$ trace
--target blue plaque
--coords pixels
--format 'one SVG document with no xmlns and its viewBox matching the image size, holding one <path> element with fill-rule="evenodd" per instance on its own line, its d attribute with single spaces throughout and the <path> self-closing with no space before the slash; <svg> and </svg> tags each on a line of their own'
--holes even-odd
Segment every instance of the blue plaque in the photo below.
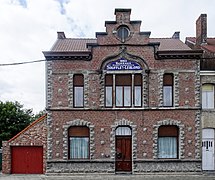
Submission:
<svg viewBox="0 0 215 180">
<path fill-rule="evenodd" d="M 123 58 L 122 58 L 120 59 L 119 59 L 115 61 L 113 61 L 107 64 L 105 68 L 105 70 L 110 70 L 108 71 L 113 70 L 115 71 L 120 70 L 118 71 L 123 70 L 142 70 L 142 68 L 137 62 L 128 60 Z"/>
</svg>

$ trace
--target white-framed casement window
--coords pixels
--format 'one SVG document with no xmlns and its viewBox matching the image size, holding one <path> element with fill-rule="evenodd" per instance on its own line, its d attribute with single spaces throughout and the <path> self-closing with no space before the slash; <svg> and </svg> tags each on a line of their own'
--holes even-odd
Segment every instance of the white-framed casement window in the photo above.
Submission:
<svg viewBox="0 0 215 180">
<path fill-rule="evenodd" d="M 84 76 L 81 74 L 75 74 L 73 78 L 73 101 L 74 107 L 83 107 L 84 105 Z"/>
<path fill-rule="evenodd" d="M 142 75 L 140 74 L 106 74 L 105 79 L 105 107 L 141 107 L 142 105 Z"/>
<path fill-rule="evenodd" d="M 163 106 L 168 107 L 172 107 L 173 105 L 173 74 L 167 73 L 168 74 L 164 74 L 163 79 Z"/>
<path fill-rule="evenodd" d="M 89 128 L 84 126 L 73 126 L 68 129 L 68 136 L 69 140 L 68 141 L 69 159 L 88 159 L 89 157 Z"/>
<path fill-rule="evenodd" d="M 162 126 L 159 128 L 158 135 L 158 158 L 175 159 L 179 158 L 178 157 L 178 127 L 176 126 L 170 125 L 166 125 L 168 126 Z"/>
<path fill-rule="evenodd" d="M 214 109 L 214 85 L 212 84 L 204 84 L 202 87 L 202 108 L 205 109 Z"/>
</svg>

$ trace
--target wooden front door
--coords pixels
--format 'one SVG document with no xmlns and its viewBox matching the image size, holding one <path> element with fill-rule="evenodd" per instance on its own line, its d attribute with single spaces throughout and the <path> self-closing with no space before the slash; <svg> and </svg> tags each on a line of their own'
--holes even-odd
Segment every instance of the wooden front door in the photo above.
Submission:
<svg viewBox="0 0 215 180">
<path fill-rule="evenodd" d="M 131 136 L 116 136 L 116 153 L 115 158 L 116 162 L 116 171 L 126 171 L 128 172 L 132 170 L 132 158 L 131 154 L 132 150 L 131 145 L 132 143 Z"/>
</svg>

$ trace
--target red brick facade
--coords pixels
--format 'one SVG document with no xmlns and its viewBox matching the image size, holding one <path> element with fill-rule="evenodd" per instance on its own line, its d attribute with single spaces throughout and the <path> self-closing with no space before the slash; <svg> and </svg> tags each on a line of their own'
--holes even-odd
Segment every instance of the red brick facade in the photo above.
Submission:
<svg viewBox="0 0 215 180">
<path fill-rule="evenodd" d="M 59 33 L 58 39 L 52 50 L 44 53 L 47 60 L 47 90 L 48 130 L 47 173 L 56 173 L 63 172 L 67 173 L 88 172 L 104 172 L 114 173 L 118 171 L 116 165 L 116 131 L 117 127 L 127 127 L 131 128 L 132 137 L 131 154 L 132 159 L 131 170 L 132 173 L 144 172 L 201 171 L 200 144 L 200 89 L 199 58 L 202 51 L 195 51 L 190 49 L 178 39 L 172 38 L 161 39 L 157 38 L 150 38 L 150 32 L 140 32 L 141 21 L 130 21 L 130 9 L 116 9 L 115 13 L 116 17 L 116 21 L 105 21 L 106 33 L 96 33 L 96 39 L 88 40 L 85 46 L 73 43 L 78 39 L 67 39 L 63 32 Z M 121 108 L 114 105 L 110 108 L 105 107 L 105 75 L 108 74 L 133 74 L 138 73 L 142 74 L 142 102 L 141 107 L 125 107 Z M 69 158 L 69 144 L 68 129 L 74 126 L 86 126 L 90 129 L 89 158 L 85 159 L 75 159 Z M 158 157 L 158 132 L 160 126 L 176 126 L 179 131 L 178 133 L 177 158 L 163 159 Z M 75 74 L 83 74 L 84 80 L 84 103 L 83 107 L 79 108 L 74 107 L 74 85 L 73 78 Z M 165 73 L 171 73 L 173 76 L 173 105 L 169 107 L 164 106 L 163 97 L 163 77 Z M 142 70 L 136 71 L 135 70 L 111 71 L 106 70 L 108 63 L 112 63 L 121 58 L 134 62 L 141 66 Z M 128 28 L 130 32 L 126 40 L 121 40 L 118 36 L 117 32 L 121 26 Z M 80 47 L 79 52 L 73 49 Z M 87 40 L 80 40 L 80 43 Z"/>
<path fill-rule="evenodd" d="M 131 9 L 115 9 L 116 21 L 105 21 L 106 32 L 96 33 L 96 39 L 77 39 L 67 38 L 63 32 L 58 32 L 58 39 L 50 51 L 44 52 L 46 58 L 47 100 L 47 122 L 43 120 L 39 121 L 8 142 L 4 142 L 3 153 L 3 173 L 11 173 L 10 146 L 44 146 L 44 172 L 49 173 L 113 173 L 125 171 L 131 173 L 156 172 L 192 172 L 201 171 L 200 118 L 200 57 L 203 51 L 192 50 L 175 36 L 171 38 L 150 38 L 150 32 L 140 32 L 141 21 L 134 21 L 130 20 Z M 160 142 L 162 138 L 169 137 L 168 132 L 164 136 L 160 136 L 160 127 L 177 129 L 177 135 L 173 135 L 175 146 L 173 155 L 167 153 L 167 159 L 162 154 Z M 128 80 L 126 79 L 116 80 L 121 74 L 131 78 L 130 93 L 123 97 L 123 104 L 129 96 L 131 105 L 117 106 L 117 100 L 116 85 Z M 79 101 L 83 101 L 83 106 L 76 107 L 76 97 L 74 77 L 81 74 L 83 78 L 83 84 L 79 87 L 83 88 L 83 95 Z M 169 105 L 165 105 L 164 75 L 171 75 L 171 92 L 167 91 L 172 101 Z M 112 83 L 111 98 L 107 96 L 106 79 L 107 75 L 111 75 Z M 135 80 L 136 75 L 140 75 L 140 96 L 136 99 Z M 80 128 L 86 126 L 89 131 L 87 137 L 80 132 L 74 132 L 70 129 Z M 111 107 L 107 107 L 106 99 L 111 100 Z M 70 155 L 74 152 L 83 153 L 80 155 Z M 84 140 L 85 145 L 80 145 L 80 139 Z M 120 28 L 125 29 L 120 36 Z M 136 107 L 135 100 L 141 102 Z M 115 67 L 118 63 L 122 63 L 119 67 Z M 83 154 L 84 148 L 88 150 Z M 123 90 L 124 95 L 127 90 Z"/>
</svg>

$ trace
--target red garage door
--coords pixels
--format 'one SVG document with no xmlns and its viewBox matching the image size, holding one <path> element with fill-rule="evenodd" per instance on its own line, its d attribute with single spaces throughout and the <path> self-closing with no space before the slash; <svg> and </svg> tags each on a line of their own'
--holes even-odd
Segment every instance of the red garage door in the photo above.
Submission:
<svg viewBox="0 0 215 180">
<path fill-rule="evenodd" d="M 15 146 L 11 148 L 11 164 L 12 168 L 11 173 L 16 174 L 42 174 L 43 172 L 43 147 L 31 146 L 22 146 L 16 147 Z"/>
</svg>

